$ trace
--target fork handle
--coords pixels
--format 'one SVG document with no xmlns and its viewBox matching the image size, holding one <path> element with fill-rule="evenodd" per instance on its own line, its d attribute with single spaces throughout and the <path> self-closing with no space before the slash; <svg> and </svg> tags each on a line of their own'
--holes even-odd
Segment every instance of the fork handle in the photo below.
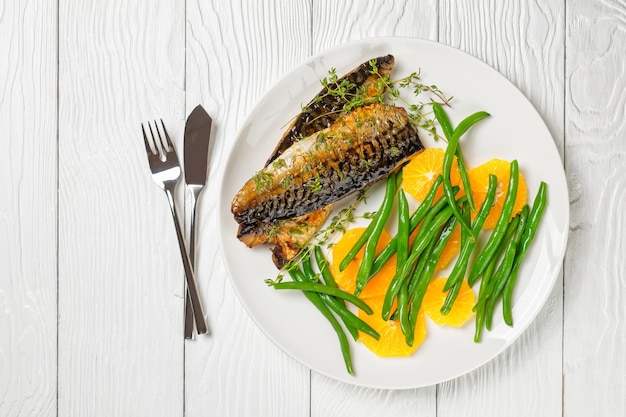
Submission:
<svg viewBox="0 0 626 417">
<path fill-rule="evenodd" d="M 195 263 L 196 233 L 195 220 L 198 196 L 203 187 L 188 186 L 191 191 L 192 200 L 191 205 L 190 227 L 189 234 L 189 258 L 194 271 L 196 267 Z M 194 324 L 193 311 L 191 304 L 190 296 L 188 291 L 186 291 L 185 300 L 185 321 L 184 323 L 185 339 L 193 339 L 193 328 Z"/>
<path fill-rule="evenodd" d="M 174 222 L 186 278 L 188 292 L 191 300 L 191 304 L 198 334 L 203 334 L 207 332 L 207 328 L 195 278 L 189 257 L 186 248 L 185 243 L 174 202 L 174 192 L 175 184 L 170 185 L 166 184 L 165 190 L 170 206 Z"/>
</svg>

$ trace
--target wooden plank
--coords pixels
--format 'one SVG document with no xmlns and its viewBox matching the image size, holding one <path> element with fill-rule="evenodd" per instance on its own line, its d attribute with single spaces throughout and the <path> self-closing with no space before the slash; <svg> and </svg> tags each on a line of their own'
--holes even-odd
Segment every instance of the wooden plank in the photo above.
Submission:
<svg viewBox="0 0 626 417">
<path fill-rule="evenodd" d="M 505 2 L 478 2 L 466 1 L 445 1 L 441 3 L 440 41 L 459 48 L 487 62 L 509 78 L 530 100 L 546 121 L 558 147 L 562 152 L 564 140 L 563 130 L 564 96 L 563 72 L 564 68 L 564 1 Z M 546 304 L 534 322 L 517 341 L 495 360 L 467 375 L 440 385 L 437 404 L 438 416 L 472 415 L 491 416 L 527 416 L 531 415 L 552 416 L 561 415 L 562 376 L 561 371 L 562 349 L 562 280 L 559 280 Z"/>
<path fill-rule="evenodd" d="M 165 195 L 150 178 L 139 122 L 162 117 L 176 145 L 180 150 L 184 113 L 184 4 L 165 0 L 157 3 L 149 1 L 128 2 L 115 0 L 102 7 L 96 2 L 61 2 L 59 25 L 60 38 L 59 175 L 59 416 L 182 416 L 183 388 L 183 271 L 171 216 Z"/>
<path fill-rule="evenodd" d="M 571 222 L 569 244 L 565 266 L 564 317 L 564 416 L 602 415 L 607 416 L 626 415 L 626 380 L 623 373 L 626 368 L 626 302 L 625 283 L 626 271 L 623 255 L 626 251 L 624 235 L 626 202 L 622 190 L 626 184 L 624 173 L 626 162 L 626 125 L 623 118 L 626 113 L 624 52 L 626 48 L 626 8 L 623 1 L 606 0 L 602 1 L 569 1 L 567 11 L 567 66 L 566 131 L 567 135 L 566 166 L 570 180 Z"/>
<path fill-rule="evenodd" d="M 211 333 L 186 343 L 185 403 L 187 416 L 219 415 L 224 416 L 309 416 L 309 370 L 289 357 L 260 332 L 238 301 L 227 276 L 219 251 L 219 243 L 215 236 L 218 214 L 217 196 L 222 179 L 222 170 L 237 131 L 258 99 L 285 73 L 308 56 L 310 41 L 310 7 L 308 1 L 264 2 L 250 0 L 241 2 L 205 1 L 188 1 L 187 6 L 187 100 L 187 113 L 201 103 L 214 119 L 208 186 L 200 199 L 197 215 L 198 257 L 197 270 Z M 263 279 L 268 277 L 248 277 L 252 279 Z"/>
<path fill-rule="evenodd" d="M 0 2 L 0 142 L 2 149 L 0 156 L 0 323 L 0 415 L 9 417 L 18 416 L 55 416 L 57 409 L 56 397 L 57 285 L 56 263 L 57 175 L 57 50 L 56 2 L 50 1 L 40 2 L 37 8 L 25 1 Z"/>
<path fill-rule="evenodd" d="M 378 1 L 338 2 L 330 0 L 313 2 L 313 54 L 318 53 L 333 46 L 354 40 L 373 37 L 390 36 L 408 36 L 436 40 L 437 34 L 437 1 Z M 420 416 L 436 416 L 436 391 L 434 386 L 420 389 L 408 390 L 384 390 L 364 388 L 336 381 L 313 371 L 311 382 L 311 416 L 340 416 L 349 415 L 372 416 L 388 415 L 401 416 L 415 415 L 415 410 L 420 410 Z"/>
</svg>

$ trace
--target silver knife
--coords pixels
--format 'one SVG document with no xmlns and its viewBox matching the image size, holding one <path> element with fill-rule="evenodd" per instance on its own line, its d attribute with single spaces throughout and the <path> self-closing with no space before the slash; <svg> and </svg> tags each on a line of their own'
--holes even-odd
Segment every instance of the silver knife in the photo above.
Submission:
<svg viewBox="0 0 626 417">
<path fill-rule="evenodd" d="M 191 113 L 186 121 L 184 140 L 184 161 L 185 181 L 192 194 L 191 216 L 189 250 L 189 255 L 192 266 L 195 271 L 195 217 L 198 198 L 206 183 L 208 167 L 208 154 L 212 122 L 213 121 L 200 104 Z M 185 304 L 185 338 L 190 339 L 193 337 L 193 327 L 194 321 L 192 308 L 188 293 L 187 292 Z M 207 331 L 197 332 L 200 334 Z"/>
</svg>

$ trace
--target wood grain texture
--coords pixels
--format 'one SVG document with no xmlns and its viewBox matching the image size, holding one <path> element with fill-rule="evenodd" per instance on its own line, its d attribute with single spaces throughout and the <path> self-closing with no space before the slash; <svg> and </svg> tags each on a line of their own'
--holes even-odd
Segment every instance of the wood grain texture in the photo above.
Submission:
<svg viewBox="0 0 626 417">
<path fill-rule="evenodd" d="M 182 416 L 183 388 L 183 271 L 171 216 L 165 195 L 152 181 L 141 136 L 140 121 L 162 117 L 176 145 L 180 145 L 184 107 L 184 5 L 178 1 L 140 2 L 115 1 L 103 5 L 98 2 L 61 2 L 59 25 L 60 39 L 59 166 L 59 416 Z"/>
<path fill-rule="evenodd" d="M 538 1 L 528 2 L 506 1 L 442 1 L 441 6 L 440 41 L 459 48 L 487 62 L 512 81 L 529 99 L 545 120 L 562 154 L 564 144 L 563 119 L 564 109 L 563 105 L 564 89 L 563 77 L 564 65 L 564 1 Z M 560 278 L 546 304 L 535 320 L 517 341 L 495 360 L 467 375 L 440 385 L 437 406 L 438 416 L 470 415 L 475 416 L 560 416 L 562 384 L 562 282 Z"/>
<path fill-rule="evenodd" d="M 0 415 L 9 417 L 20 416 L 56 416 L 56 387 L 57 363 L 56 354 L 57 306 L 56 249 L 57 117 L 56 2 L 42 2 L 36 7 L 26 1 L 0 1 L 0 103 L 0 257 Z"/>
<path fill-rule="evenodd" d="M 201 336 L 186 343 L 185 368 L 185 410 L 187 416 L 307 416 L 309 412 L 309 389 L 310 371 L 289 357 L 270 341 L 254 324 L 235 295 L 219 253 L 219 242 L 216 236 L 218 212 L 217 196 L 224 173 L 223 168 L 237 131 L 256 102 L 282 75 L 308 57 L 310 45 L 310 9 L 308 1 L 268 2 L 244 0 L 231 2 L 215 1 L 187 1 L 186 49 L 187 74 L 186 87 L 187 112 L 200 103 L 213 116 L 213 133 L 211 142 L 209 182 L 201 197 L 197 215 L 198 233 L 198 277 L 211 331 L 209 336 Z M 263 279 L 267 277 L 250 277 L 250 279 Z"/>
<path fill-rule="evenodd" d="M 624 52 L 626 48 L 626 7 L 622 1 L 606 0 L 602 1 L 568 1 L 567 80 L 568 88 L 566 102 L 567 128 L 566 166 L 570 183 L 571 221 L 569 244 L 565 265 L 564 346 L 564 415 L 590 415 L 619 416 L 626 415 L 626 320 L 626 269 L 623 256 L 626 251 L 624 235 L 626 200 L 622 191 L 626 185 L 624 170 L 626 163 L 626 121 L 626 90 Z"/>
<path fill-rule="evenodd" d="M 436 40 L 437 32 L 437 1 L 370 1 L 338 2 L 330 0 L 313 1 L 313 54 L 346 42 L 365 38 L 387 36 L 408 36 Z M 398 416 L 416 415 L 418 409 L 420 416 L 436 416 L 436 390 L 435 386 L 414 390 L 380 390 L 363 388 L 339 382 L 314 372 L 311 381 L 311 416 L 344 416 L 348 415 L 371 416 L 389 415 Z"/>
<path fill-rule="evenodd" d="M 433 40 L 437 40 L 437 1 L 433 0 L 422 1 L 416 0 L 352 1 L 338 2 L 331 0 L 314 0 L 313 5 L 313 48 L 312 53 L 318 53 L 329 48 L 349 41 L 367 38 L 389 36 L 407 36 Z"/>
</svg>

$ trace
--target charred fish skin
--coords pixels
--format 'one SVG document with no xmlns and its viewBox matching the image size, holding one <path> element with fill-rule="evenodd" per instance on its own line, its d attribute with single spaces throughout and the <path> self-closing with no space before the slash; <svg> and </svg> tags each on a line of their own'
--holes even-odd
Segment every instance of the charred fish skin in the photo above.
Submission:
<svg viewBox="0 0 626 417">
<path fill-rule="evenodd" d="M 395 169 L 410 156 L 422 150 L 423 146 L 404 109 L 378 103 L 355 109 L 330 127 L 297 142 L 245 184 L 233 201 L 232 210 L 235 219 L 240 225 L 240 233 L 246 233 L 247 228 L 254 229 L 255 225 L 302 216 L 341 199 L 382 178 Z"/>
<path fill-rule="evenodd" d="M 312 101 L 306 105 L 290 126 L 268 160 L 266 165 L 273 161 L 295 142 L 331 126 L 334 121 L 343 116 L 343 109 L 346 103 L 345 97 L 327 94 L 329 89 L 325 86 Z M 365 97 L 372 97 L 378 93 L 377 83 L 381 76 L 389 78 L 395 62 L 394 55 L 386 55 L 363 63 L 336 81 L 336 86 L 347 80 L 350 87 L 346 91 L 346 96 L 350 97 L 355 95 L 361 88 Z M 378 68 L 378 74 L 373 74 L 370 61 Z"/>
</svg>

